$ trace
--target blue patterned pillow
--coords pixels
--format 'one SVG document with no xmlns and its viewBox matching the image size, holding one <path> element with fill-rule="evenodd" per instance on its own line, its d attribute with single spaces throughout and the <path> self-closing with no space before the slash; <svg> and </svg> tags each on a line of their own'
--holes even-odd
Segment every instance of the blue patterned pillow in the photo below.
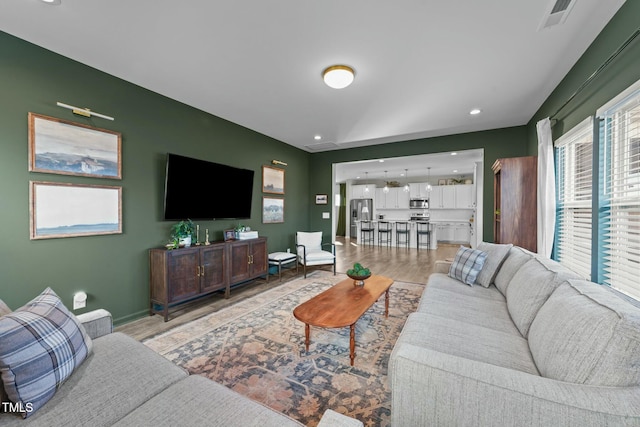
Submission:
<svg viewBox="0 0 640 427">
<path fill-rule="evenodd" d="M 57 295 L 48 287 L 43 293 L 21 308 L 0 318 L 0 373 L 9 399 L 26 410 L 22 415 L 26 418 L 47 402 L 55 393 L 57 389 L 85 359 L 92 350 L 92 342 L 79 322 L 62 303 Z"/>
<path fill-rule="evenodd" d="M 466 248 L 461 246 L 457 253 L 455 258 L 450 267 L 448 275 L 453 278 L 471 286 L 475 283 L 479 273 L 481 271 L 487 256 L 486 253 L 476 249 Z"/>
</svg>

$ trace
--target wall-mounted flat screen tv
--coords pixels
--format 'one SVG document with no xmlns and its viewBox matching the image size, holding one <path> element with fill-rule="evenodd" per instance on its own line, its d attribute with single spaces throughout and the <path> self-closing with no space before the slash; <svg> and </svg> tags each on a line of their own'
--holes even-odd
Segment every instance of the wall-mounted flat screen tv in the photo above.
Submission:
<svg viewBox="0 0 640 427">
<path fill-rule="evenodd" d="M 246 219 L 250 218 L 251 213 L 254 171 L 169 153 L 167 154 L 164 201 L 164 220 L 181 220 Z"/>
</svg>

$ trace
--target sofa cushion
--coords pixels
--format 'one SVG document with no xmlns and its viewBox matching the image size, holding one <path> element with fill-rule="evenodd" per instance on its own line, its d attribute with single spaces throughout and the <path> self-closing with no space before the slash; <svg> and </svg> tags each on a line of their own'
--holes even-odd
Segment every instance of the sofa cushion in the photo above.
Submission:
<svg viewBox="0 0 640 427">
<path fill-rule="evenodd" d="M 504 296 L 493 286 L 488 288 L 480 287 L 474 287 L 466 286 L 459 281 L 450 277 L 446 274 L 438 273 L 432 273 L 429 278 L 419 305 L 420 306 L 427 297 L 426 294 L 432 289 L 436 289 L 455 290 L 456 295 L 467 295 L 479 298 L 483 298 L 501 302 L 505 302 L 506 300 Z M 417 311 L 421 311 L 419 307 Z"/>
<path fill-rule="evenodd" d="M 121 333 L 112 333 L 94 340 L 93 353 L 66 382 L 46 405 L 28 419 L 30 427 L 71 426 L 110 426 L 154 396 L 178 381 L 188 376 L 187 372 L 139 342 Z M 23 426 L 22 419 L 0 414 L 0 425 L 7 427 Z"/>
<path fill-rule="evenodd" d="M 477 286 L 469 287 L 457 281 L 452 286 L 446 287 L 432 286 L 431 282 L 426 289 L 416 311 L 488 328 L 516 335 L 520 335 L 509 314 L 504 296 L 493 286 L 486 288 Z M 457 292 L 461 289 L 477 291 L 467 293 Z M 500 298 L 492 298 L 493 294 Z"/>
<path fill-rule="evenodd" d="M 92 349 L 92 342 L 82 326 L 63 304 L 53 290 L 48 288 L 24 306 L 0 318 L 0 371 L 7 396 L 12 402 L 21 404 L 26 410 L 23 414 L 25 418 L 30 416 L 48 401 L 86 358 Z"/>
<path fill-rule="evenodd" d="M 493 284 L 498 271 L 508 254 L 513 244 L 497 244 L 484 242 L 480 242 L 477 249 L 487 254 L 487 256 L 483 266 L 476 280 L 478 284 L 488 288 L 492 283 Z"/>
<path fill-rule="evenodd" d="M 529 349 L 528 342 L 519 335 L 495 330 L 481 326 L 475 325 L 424 313 L 412 313 L 408 317 L 400 336 L 397 341 L 396 346 L 408 344 L 460 357 L 529 373 L 535 375 L 539 375 Z"/>
<path fill-rule="evenodd" d="M 507 305 L 514 323 L 521 333 L 523 337 L 527 338 L 529 329 L 538 311 L 552 293 L 563 281 L 578 277 L 567 270 L 563 268 L 557 263 L 553 264 L 545 263 L 534 257 L 522 266 L 513 277 L 507 288 Z"/>
<path fill-rule="evenodd" d="M 582 384 L 617 387 L 636 386 L 640 384 L 640 310 L 620 298 L 604 287 L 585 280 L 569 280 L 558 288 L 540 309 L 529 330 L 529 343 L 536 365 L 543 376 L 562 381 Z"/>
<path fill-rule="evenodd" d="M 494 280 L 496 287 L 503 295 L 507 296 L 507 289 L 508 285 L 517 271 L 528 261 L 533 258 L 534 254 L 519 247 L 514 246 L 510 249 L 506 258 L 498 271 Z"/>
<path fill-rule="evenodd" d="M 449 276 L 471 286 L 473 286 L 486 258 L 487 254 L 479 250 L 468 248 L 461 246 L 458 251 L 452 264 L 449 271 Z"/>
<path fill-rule="evenodd" d="M 247 426 L 251 427 L 276 426 L 302 426 L 298 422 L 272 409 L 257 402 L 244 397 L 222 385 L 200 376 L 193 375 L 176 383 L 148 401 L 114 425 L 117 426 L 177 426 L 181 425 L 196 426 Z"/>
</svg>

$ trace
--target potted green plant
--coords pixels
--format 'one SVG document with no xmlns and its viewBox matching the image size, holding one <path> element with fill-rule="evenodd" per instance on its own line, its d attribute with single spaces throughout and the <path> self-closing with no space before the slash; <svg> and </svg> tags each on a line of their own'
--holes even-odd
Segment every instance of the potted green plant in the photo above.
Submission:
<svg viewBox="0 0 640 427">
<path fill-rule="evenodd" d="M 190 247 L 192 240 L 192 236 L 195 231 L 195 226 L 193 222 L 189 219 L 178 222 L 171 227 L 171 236 L 174 240 L 178 239 L 179 246 Z"/>
</svg>

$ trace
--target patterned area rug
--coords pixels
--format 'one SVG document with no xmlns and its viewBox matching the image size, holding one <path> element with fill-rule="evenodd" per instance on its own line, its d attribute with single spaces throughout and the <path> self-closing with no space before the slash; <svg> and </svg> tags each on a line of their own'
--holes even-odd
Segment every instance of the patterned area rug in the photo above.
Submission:
<svg viewBox="0 0 640 427">
<path fill-rule="evenodd" d="M 360 420 L 367 426 L 388 426 L 390 417 L 390 392 L 387 381 L 387 367 L 389 355 L 409 313 L 415 311 L 425 285 L 397 282 L 391 287 L 389 318 L 384 318 L 384 296 L 356 323 L 356 351 L 355 366 L 350 366 L 349 349 L 349 328 L 335 329 L 311 328 L 311 341 L 309 352 L 305 351 L 304 324 L 293 318 L 293 308 L 347 277 L 318 271 L 303 279 L 295 279 L 280 286 L 145 341 L 146 345 L 192 373 L 205 376 L 276 410 L 284 413 L 308 426 L 316 426 L 327 407 Z"/>
</svg>

